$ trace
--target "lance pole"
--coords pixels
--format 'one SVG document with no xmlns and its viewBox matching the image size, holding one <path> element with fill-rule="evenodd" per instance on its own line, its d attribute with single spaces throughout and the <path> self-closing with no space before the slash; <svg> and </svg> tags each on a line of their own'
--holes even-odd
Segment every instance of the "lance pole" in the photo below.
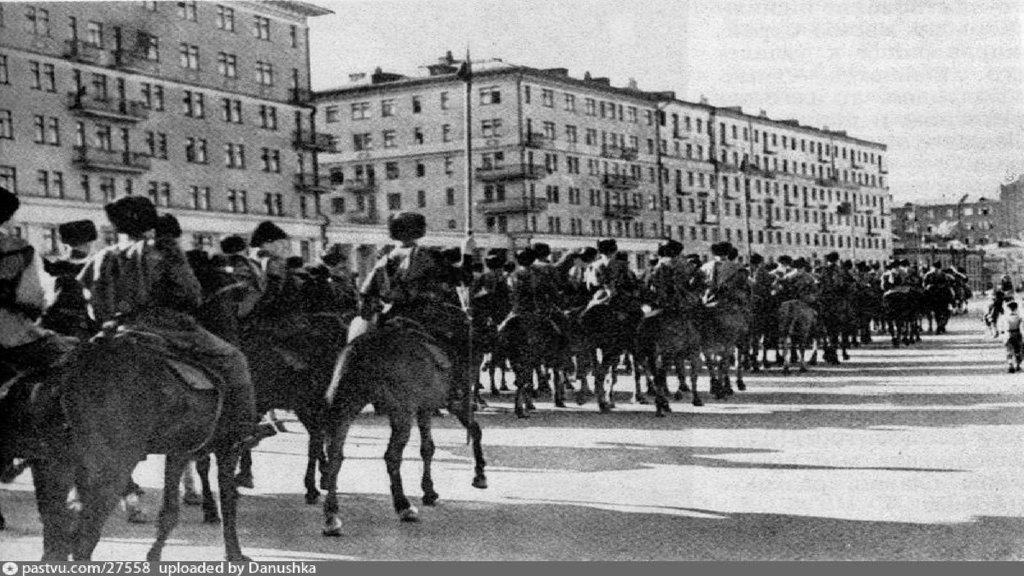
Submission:
<svg viewBox="0 0 1024 576">
<path fill-rule="evenodd" d="M 474 180 L 472 142 L 472 74 L 470 52 L 467 46 L 465 61 L 459 69 L 458 76 L 464 81 L 464 96 L 465 180 L 465 250 L 463 254 L 463 265 L 472 260 L 465 257 L 471 256 L 474 245 L 473 206 L 473 186 Z M 467 343 L 468 367 L 468 382 L 463 401 L 463 405 L 468 423 L 467 430 L 467 444 L 472 440 L 471 430 L 474 420 L 473 399 L 479 374 L 479 366 L 475 364 L 472 298 L 472 266 L 467 270 L 463 270 L 462 279 L 468 283 L 465 287 L 466 299 L 466 312 L 468 320 Z"/>
</svg>

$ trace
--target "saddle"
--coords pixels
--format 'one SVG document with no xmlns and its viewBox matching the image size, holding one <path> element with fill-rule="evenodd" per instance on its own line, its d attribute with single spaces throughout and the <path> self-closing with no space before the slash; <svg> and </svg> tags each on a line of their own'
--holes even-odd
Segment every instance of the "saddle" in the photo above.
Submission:
<svg viewBox="0 0 1024 576">
<path fill-rule="evenodd" d="M 119 327 L 105 326 L 103 331 L 89 342 L 100 345 L 129 345 L 146 349 L 162 360 L 164 364 L 182 386 L 195 391 L 207 391 L 222 390 L 224 385 L 222 378 L 210 369 L 206 368 L 200 356 L 189 349 L 160 334 L 141 330 Z"/>
</svg>

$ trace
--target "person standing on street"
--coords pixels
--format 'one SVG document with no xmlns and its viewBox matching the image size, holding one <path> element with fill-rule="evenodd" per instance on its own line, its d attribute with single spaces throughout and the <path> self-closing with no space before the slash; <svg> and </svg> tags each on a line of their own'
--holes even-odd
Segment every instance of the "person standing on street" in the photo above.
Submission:
<svg viewBox="0 0 1024 576">
<path fill-rule="evenodd" d="M 1021 371 L 1022 349 L 1022 340 L 1021 325 L 1022 319 L 1018 312 L 1018 304 L 1012 300 L 1007 303 L 1007 312 L 1000 320 L 1000 328 L 999 332 L 1004 335 L 1004 340 L 1008 365 L 1008 373 L 1013 373 Z"/>
</svg>

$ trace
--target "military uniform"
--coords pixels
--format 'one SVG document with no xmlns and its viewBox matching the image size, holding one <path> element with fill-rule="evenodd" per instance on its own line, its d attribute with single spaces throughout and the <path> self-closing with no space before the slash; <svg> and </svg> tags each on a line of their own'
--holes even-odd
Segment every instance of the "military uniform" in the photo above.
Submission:
<svg viewBox="0 0 1024 576">
<path fill-rule="evenodd" d="M 798 300 L 810 306 L 816 305 L 818 298 L 818 284 L 814 276 L 805 270 L 798 268 L 793 268 L 778 280 L 778 293 L 780 302 L 792 300 Z"/>
<path fill-rule="evenodd" d="M 593 292 L 593 296 L 590 306 L 604 302 L 615 305 L 623 305 L 635 296 L 636 279 L 626 262 L 613 256 L 601 255 L 591 266 L 591 275 L 588 280 L 588 286 Z"/>
</svg>

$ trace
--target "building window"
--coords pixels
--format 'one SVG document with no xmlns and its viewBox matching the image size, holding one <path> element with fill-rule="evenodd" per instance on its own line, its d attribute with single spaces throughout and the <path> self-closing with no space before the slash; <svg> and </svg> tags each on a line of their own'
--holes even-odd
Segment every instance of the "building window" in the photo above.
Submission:
<svg viewBox="0 0 1024 576">
<path fill-rule="evenodd" d="M 280 173 L 280 151 L 275 149 L 262 148 L 261 159 L 261 170 L 265 172 Z"/>
<path fill-rule="evenodd" d="M 423 190 L 417 190 L 417 208 L 426 208 L 426 192 Z"/>
<path fill-rule="evenodd" d="M 154 84 L 142 83 L 141 89 L 144 105 L 151 110 L 161 111 L 165 109 L 164 98 L 164 90 L 162 86 Z"/>
<path fill-rule="evenodd" d="M 353 149 L 356 151 L 365 151 L 372 150 L 373 148 L 372 134 L 368 133 L 363 133 L 361 134 L 353 134 Z"/>
<path fill-rule="evenodd" d="M 370 118 L 370 102 L 359 102 L 351 104 L 351 120 L 362 120 Z"/>
<path fill-rule="evenodd" d="M 554 107 L 554 91 L 550 89 L 541 89 L 542 105 L 546 107 Z"/>
<path fill-rule="evenodd" d="M 230 211 L 236 213 L 248 213 L 247 192 L 248 191 L 242 190 L 229 189 L 228 194 L 228 202 Z"/>
<path fill-rule="evenodd" d="M 103 48 L 104 43 L 103 32 L 103 24 L 99 22 L 89 21 L 86 28 L 86 43 L 96 47 Z"/>
<path fill-rule="evenodd" d="M 208 187 L 191 186 L 191 208 L 194 210 L 210 210 L 210 188 Z"/>
<path fill-rule="evenodd" d="M 576 100 L 575 95 L 570 94 L 566 93 L 564 97 L 564 111 L 575 112 L 576 110 Z"/>
<path fill-rule="evenodd" d="M 415 115 L 422 112 L 422 102 L 420 96 L 412 96 L 412 111 Z"/>
<path fill-rule="evenodd" d="M 423 130 L 421 127 L 415 127 L 413 130 L 413 142 L 417 145 L 421 145 L 425 143 L 425 138 Z"/>
<path fill-rule="evenodd" d="M 207 140 L 198 138 L 188 137 L 186 140 L 186 161 L 192 163 L 205 164 L 208 162 L 207 147 Z"/>
<path fill-rule="evenodd" d="M 259 112 L 261 127 L 270 130 L 277 130 L 278 126 L 277 115 L 277 107 L 266 105 L 260 105 Z"/>
<path fill-rule="evenodd" d="M 30 71 L 32 75 L 32 81 L 31 88 L 35 90 L 44 90 L 48 92 L 56 92 L 54 64 L 41 64 L 35 61 L 30 61 Z"/>
<path fill-rule="evenodd" d="M 233 8 L 226 7 L 222 5 L 217 5 L 217 27 L 220 29 L 233 32 L 235 31 L 235 21 Z"/>
<path fill-rule="evenodd" d="M 292 48 L 298 47 L 298 27 L 295 25 L 290 25 L 290 44 Z"/>
<path fill-rule="evenodd" d="M 485 138 L 496 138 L 501 137 L 502 119 L 488 119 L 481 121 L 482 136 Z"/>
<path fill-rule="evenodd" d="M 197 9 L 195 0 L 179 0 L 178 5 L 178 14 L 181 19 L 193 21 L 197 21 Z"/>
<path fill-rule="evenodd" d="M 204 94 L 186 89 L 183 94 L 183 112 L 185 116 L 196 118 L 205 118 Z"/>
<path fill-rule="evenodd" d="M 395 101 L 391 99 L 381 101 L 381 117 L 389 117 L 395 115 Z M 368 116 L 368 110 L 367 112 L 367 118 Z"/>
<path fill-rule="evenodd" d="M 14 193 L 18 193 L 17 186 L 17 177 L 16 168 L 12 166 L 4 166 L 0 165 L 0 187 L 3 187 Z"/>
<path fill-rule="evenodd" d="M 339 110 L 338 106 L 329 106 L 325 108 L 325 122 L 330 123 L 335 123 L 339 121 Z"/>
<path fill-rule="evenodd" d="M 388 210 L 396 211 L 397 210 L 401 210 L 401 193 L 391 193 L 387 195 L 387 200 Z"/>
<path fill-rule="evenodd" d="M 382 132 L 383 146 L 385 148 L 392 148 L 396 147 L 396 141 L 395 134 L 396 134 L 394 130 L 386 130 Z"/>
<path fill-rule="evenodd" d="M 112 130 L 110 125 L 97 124 L 95 128 L 94 139 L 94 146 L 99 149 L 109 151 L 113 151 L 112 140 Z"/>
<path fill-rule="evenodd" d="M 224 147 L 225 149 L 225 166 L 229 168 L 245 169 L 245 149 L 244 144 L 227 143 Z"/>
<path fill-rule="evenodd" d="M 449 94 L 446 90 L 440 93 L 440 108 L 443 110 L 449 110 Z"/>
<path fill-rule="evenodd" d="M 180 67 L 183 68 L 195 70 L 199 70 L 199 47 L 195 45 L 191 45 L 186 43 L 181 43 L 179 50 L 180 59 L 179 62 Z"/>
<path fill-rule="evenodd" d="M 426 177 L 426 165 L 422 162 L 416 162 L 416 177 Z"/>
<path fill-rule="evenodd" d="M 492 86 L 488 87 L 480 88 L 480 105 L 501 104 L 501 93 L 497 86 Z"/>
<path fill-rule="evenodd" d="M 5 85 L 9 84 L 9 77 L 8 56 L 0 54 L 0 85 Z"/>
<path fill-rule="evenodd" d="M 0 139 L 13 139 L 13 120 L 11 110 L 0 110 Z"/>
<path fill-rule="evenodd" d="M 455 189 L 450 187 L 446 189 L 446 206 L 455 206 Z"/>
<path fill-rule="evenodd" d="M 237 55 L 220 52 L 218 55 L 218 71 L 222 76 L 230 78 L 237 78 Z"/>
<path fill-rule="evenodd" d="M 253 31 L 254 35 L 257 39 L 269 41 L 270 39 L 270 18 L 259 16 L 254 16 L 254 26 Z"/>
<path fill-rule="evenodd" d="M 50 24 L 49 11 L 45 9 L 30 6 L 26 10 L 26 27 L 27 31 L 35 35 L 44 36 L 50 36 Z"/>
<path fill-rule="evenodd" d="M 264 204 L 265 210 L 268 215 L 273 215 L 280 216 L 284 214 L 283 205 L 283 195 L 281 194 L 266 193 L 264 199 Z"/>
<path fill-rule="evenodd" d="M 39 170 L 37 179 L 42 190 L 42 195 L 46 197 L 64 198 L 65 194 L 64 189 L 64 182 L 63 173 L 58 171 L 51 172 L 44 170 Z"/>
<path fill-rule="evenodd" d="M 451 124 L 443 124 L 442 127 L 442 142 L 451 142 Z"/>
<path fill-rule="evenodd" d="M 222 101 L 222 120 L 231 123 L 242 124 L 242 114 L 241 101 L 239 100 L 224 98 Z"/>
<path fill-rule="evenodd" d="M 257 61 L 256 66 L 256 72 L 257 82 L 262 85 L 269 86 L 274 86 L 273 67 L 271 63 L 261 61 Z"/>
<path fill-rule="evenodd" d="M 138 32 L 137 39 L 138 52 L 142 54 L 147 61 L 160 62 L 159 47 L 159 37 L 148 34 L 144 32 Z"/>
</svg>

